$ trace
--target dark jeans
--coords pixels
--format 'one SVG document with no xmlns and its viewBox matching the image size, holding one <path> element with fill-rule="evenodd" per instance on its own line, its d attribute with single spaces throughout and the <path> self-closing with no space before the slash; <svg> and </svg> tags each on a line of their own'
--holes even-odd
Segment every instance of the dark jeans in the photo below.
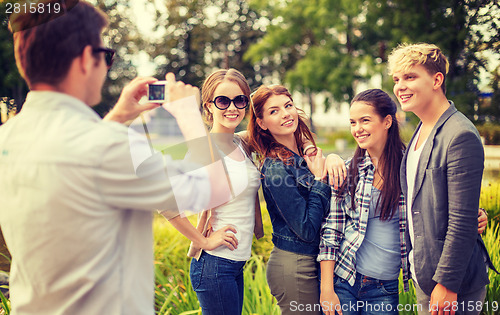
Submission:
<svg viewBox="0 0 500 315">
<path fill-rule="evenodd" d="M 246 261 L 235 261 L 211 255 L 203 251 L 199 260 L 192 259 L 190 270 L 190 278 L 193 289 L 196 293 L 204 315 L 237 315 L 242 313 L 244 289 L 243 268 Z"/>
<path fill-rule="evenodd" d="M 383 314 L 398 314 L 397 307 L 399 302 L 398 287 L 398 279 L 392 280 L 380 280 L 365 276 L 358 273 L 353 287 L 345 280 L 335 275 L 334 289 L 339 298 L 343 315 L 366 314 L 382 315 Z"/>
</svg>

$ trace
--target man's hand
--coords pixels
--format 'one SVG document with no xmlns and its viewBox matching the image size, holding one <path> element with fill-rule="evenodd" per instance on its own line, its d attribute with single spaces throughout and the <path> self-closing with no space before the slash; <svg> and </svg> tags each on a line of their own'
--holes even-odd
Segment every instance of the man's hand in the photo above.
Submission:
<svg viewBox="0 0 500 315">
<path fill-rule="evenodd" d="M 116 121 L 122 123 L 132 120 L 139 116 L 139 113 L 159 107 L 162 104 L 152 103 L 139 104 L 140 99 L 148 94 L 148 84 L 156 82 L 157 79 L 150 77 L 138 77 L 133 80 L 123 88 L 122 92 L 118 101 L 111 111 L 104 117 L 104 120 Z"/>
<path fill-rule="evenodd" d="M 188 116 L 194 114 L 201 117 L 199 108 L 200 102 L 200 92 L 198 88 L 184 83 L 181 81 L 176 81 L 173 73 L 167 73 L 166 78 L 167 83 L 168 97 L 167 102 L 162 106 L 167 110 L 178 120 L 181 116 Z"/>
<path fill-rule="evenodd" d="M 434 288 L 431 294 L 430 303 L 429 308 L 430 306 L 430 311 L 432 315 L 454 315 L 457 308 L 457 293 L 453 292 L 442 285 L 438 283 Z"/>
<path fill-rule="evenodd" d="M 481 234 L 483 233 L 487 226 L 488 221 L 488 217 L 486 212 L 485 209 L 481 208 L 479 208 L 478 217 L 478 233 Z"/>
<path fill-rule="evenodd" d="M 326 290 L 322 288 L 320 296 L 320 304 L 322 307 L 323 311 L 325 315 L 336 315 L 336 311 L 338 315 L 342 315 L 342 311 L 341 306 L 339 299 L 337 295 L 334 291 L 333 288 L 328 288 L 330 289 Z"/>
</svg>

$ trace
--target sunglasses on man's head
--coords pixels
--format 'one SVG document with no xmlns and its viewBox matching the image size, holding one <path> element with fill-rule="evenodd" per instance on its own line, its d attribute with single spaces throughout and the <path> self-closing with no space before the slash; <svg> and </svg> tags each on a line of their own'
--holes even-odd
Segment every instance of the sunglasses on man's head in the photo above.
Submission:
<svg viewBox="0 0 500 315">
<path fill-rule="evenodd" d="M 114 59 L 115 51 L 114 49 L 106 48 L 98 47 L 100 48 L 94 48 L 93 51 L 95 53 L 105 52 L 105 59 L 107 67 L 109 68 L 112 66 Z"/>
<path fill-rule="evenodd" d="M 247 107 L 249 103 L 249 98 L 245 95 L 239 95 L 234 98 L 235 99 L 230 99 L 229 97 L 223 96 L 218 96 L 212 101 L 218 109 L 223 110 L 227 109 L 230 105 L 232 101 L 237 109 L 243 109 Z"/>
</svg>

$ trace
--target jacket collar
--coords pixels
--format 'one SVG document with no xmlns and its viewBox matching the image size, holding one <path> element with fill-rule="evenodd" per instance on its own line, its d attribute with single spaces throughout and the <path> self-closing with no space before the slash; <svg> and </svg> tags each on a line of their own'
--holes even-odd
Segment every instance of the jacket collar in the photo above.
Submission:
<svg viewBox="0 0 500 315">
<path fill-rule="evenodd" d="M 289 148 L 285 147 L 285 149 L 289 151 L 292 154 L 288 160 L 293 162 L 291 163 L 296 167 L 307 167 L 307 163 L 304 158 L 291 150 Z"/>
<path fill-rule="evenodd" d="M 360 172 L 361 171 L 365 172 L 369 170 L 374 168 L 374 166 L 370 156 L 369 155 L 367 151 L 365 151 L 365 154 L 363 160 L 358 164 L 358 168 Z"/>
</svg>

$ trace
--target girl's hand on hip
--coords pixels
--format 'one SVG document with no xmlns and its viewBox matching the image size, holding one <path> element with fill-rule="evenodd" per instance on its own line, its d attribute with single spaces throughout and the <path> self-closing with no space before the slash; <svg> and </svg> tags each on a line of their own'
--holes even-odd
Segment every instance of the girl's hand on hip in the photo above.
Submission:
<svg viewBox="0 0 500 315">
<path fill-rule="evenodd" d="M 236 249 L 238 245 L 238 241 L 235 235 L 237 232 L 234 226 L 228 225 L 216 231 L 213 231 L 207 238 L 206 245 L 201 249 L 208 250 L 213 250 L 220 246 L 225 246 L 231 250 Z"/>
</svg>

